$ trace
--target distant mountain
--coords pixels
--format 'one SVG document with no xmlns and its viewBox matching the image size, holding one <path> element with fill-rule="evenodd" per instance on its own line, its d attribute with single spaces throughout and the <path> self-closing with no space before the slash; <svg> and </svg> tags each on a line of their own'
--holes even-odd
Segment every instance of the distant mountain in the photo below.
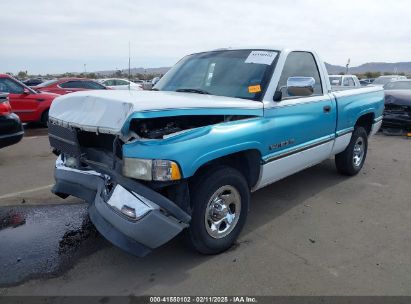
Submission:
<svg viewBox="0 0 411 304">
<path fill-rule="evenodd" d="M 149 68 L 144 68 L 141 67 L 137 68 L 131 68 L 130 71 L 132 75 L 139 74 L 160 74 L 162 75 L 166 73 L 170 68 L 170 67 Z M 94 73 L 98 75 L 101 76 L 105 76 L 112 75 L 117 71 L 115 70 L 108 70 L 104 71 L 98 71 Z M 127 74 L 128 73 L 128 69 L 121 69 L 122 72 Z"/>
<path fill-rule="evenodd" d="M 356 67 L 349 67 L 349 73 L 352 74 L 371 72 L 391 73 L 394 74 L 403 72 L 406 74 L 411 75 L 411 62 L 399 62 L 395 63 L 375 62 L 366 63 Z M 329 74 L 338 74 L 346 71 L 346 68 L 343 66 L 333 65 L 326 63 L 326 67 Z"/>
</svg>

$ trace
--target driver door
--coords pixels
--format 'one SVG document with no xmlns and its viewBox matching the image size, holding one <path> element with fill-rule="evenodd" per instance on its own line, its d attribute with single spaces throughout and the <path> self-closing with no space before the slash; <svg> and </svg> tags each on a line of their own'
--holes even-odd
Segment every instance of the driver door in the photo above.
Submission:
<svg viewBox="0 0 411 304">
<path fill-rule="evenodd" d="M 272 106 L 264 109 L 264 115 L 267 120 L 266 146 L 267 150 L 263 158 L 263 173 L 261 178 L 260 187 L 269 184 L 322 161 L 330 156 L 333 144 L 337 113 L 334 99 L 328 93 L 321 79 L 320 73 L 313 54 L 308 52 L 291 52 L 288 56 L 283 69 L 276 91 L 281 92 L 279 100 L 273 101 Z M 306 96 L 290 95 L 287 90 L 287 81 L 292 77 L 309 77 L 315 80 L 312 95 Z"/>
</svg>

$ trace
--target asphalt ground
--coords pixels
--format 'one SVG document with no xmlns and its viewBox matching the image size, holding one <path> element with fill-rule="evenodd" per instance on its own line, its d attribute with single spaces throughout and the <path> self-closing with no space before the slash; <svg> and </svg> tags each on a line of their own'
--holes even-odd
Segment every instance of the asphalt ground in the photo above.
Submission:
<svg viewBox="0 0 411 304">
<path fill-rule="evenodd" d="M 379 134 L 370 139 L 367 161 L 361 173 L 354 177 L 341 176 L 336 171 L 332 159 L 294 175 L 254 193 L 251 198 L 251 208 L 246 225 L 237 243 L 227 252 L 214 256 L 204 256 L 191 251 L 180 236 L 141 259 L 127 254 L 109 244 L 95 231 L 87 216 L 87 206 L 76 198 L 60 199 L 50 193 L 55 157 L 49 148 L 46 129 L 30 128 L 21 143 L 0 150 L 0 264 L 2 268 L 0 278 L 0 295 L 212 295 L 411 295 L 411 140 Z"/>
</svg>

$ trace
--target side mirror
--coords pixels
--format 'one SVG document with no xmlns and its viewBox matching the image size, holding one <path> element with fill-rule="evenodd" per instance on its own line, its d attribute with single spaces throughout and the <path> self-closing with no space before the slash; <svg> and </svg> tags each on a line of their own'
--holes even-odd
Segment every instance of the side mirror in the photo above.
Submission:
<svg viewBox="0 0 411 304">
<path fill-rule="evenodd" d="M 273 101 L 278 102 L 280 102 L 282 99 L 282 92 L 280 91 L 275 91 L 273 98 Z"/>
<path fill-rule="evenodd" d="M 313 95 L 314 92 L 315 80 L 313 77 L 289 77 L 287 81 L 287 94 L 290 96 L 308 96 Z"/>
<path fill-rule="evenodd" d="M 28 88 L 24 88 L 23 93 L 23 94 L 27 95 L 32 93 L 31 92 Z"/>
</svg>

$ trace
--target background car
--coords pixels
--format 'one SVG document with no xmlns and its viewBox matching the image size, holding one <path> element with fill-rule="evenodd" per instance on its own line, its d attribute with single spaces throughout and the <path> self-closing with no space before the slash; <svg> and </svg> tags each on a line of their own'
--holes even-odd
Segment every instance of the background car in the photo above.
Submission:
<svg viewBox="0 0 411 304">
<path fill-rule="evenodd" d="M 160 77 L 154 77 L 151 81 L 152 86 L 155 86 L 160 79 Z"/>
<path fill-rule="evenodd" d="M 404 76 L 394 75 L 384 75 L 386 76 L 381 76 L 375 79 L 375 81 L 371 84 L 374 86 L 383 86 L 388 83 L 392 81 L 400 80 L 404 80 L 408 79 Z"/>
<path fill-rule="evenodd" d="M 24 81 L 22 81 L 24 84 L 30 87 L 36 86 L 39 85 L 44 82 L 44 80 L 40 78 L 30 78 L 32 79 L 28 79 Z"/>
<path fill-rule="evenodd" d="M 19 118 L 16 114 L 12 113 L 11 107 L 8 101 L 8 93 L 0 93 L 0 148 L 14 144 L 18 142 L 22 139 L 24 133 L 22 125 Z"/>
<path fill-rule="evenodd" d="M 356 75 L 329 75 L 330 84 L 331 84 L 333 90 L 337 91 L 340 90 L 344 90 L 358 88 L 362 87 Z"/>
<path fill-rule="evenodd" d="M 48 111 L 53 100 L 60 95 L 49 93 L 44 93 L 36 91 L 9 75 L 5 74 L 0 74 L 0 92 L 4 92 L 9 93 L 8 98 L 13 112 L 17 114 L 22 122 L 41 122 L 42 124 L 46 124 L 48 117 Z"/>
<path fill-rule="evenodd" d="M 389 82 L 384 86 L 385 94 L 385 108 L 384 112 L 382 128 L 385 129 L 396 129 L 401 130 L 407 132 L 411 132 L 411 80 L 398 80 L 400 81 Z"/>
<path fill-rule="evenodd" d="M 367 86 L 371 84 L 375 81 L 375 78 L 368 78 L 364 79 L 360 79 L 359 81 L 362 86 Z"/>
<path fill-rule="evenodd" d="M 96 81 L 84 78 L 61 78 L 47 81 L 37 86 L 33 87 L 33 89 L 43 92 L 49 92 L 58 94 L 62 95 L 70 93 L 79 91 L 94 90 L 104 90 L 108 89 L 108 88 Z"/>
<path fill-rule="evenodd" d="M 111 89 L 120 90 L 129 90 L 127 89 L 136 90 L 143 90 L 142 84 L 140 84 L 130 81 L 126 79 L 112 78 L 108 79 L 103 79 L 99 80 L 100 83 L 107 87 Z"/>
</svg>

